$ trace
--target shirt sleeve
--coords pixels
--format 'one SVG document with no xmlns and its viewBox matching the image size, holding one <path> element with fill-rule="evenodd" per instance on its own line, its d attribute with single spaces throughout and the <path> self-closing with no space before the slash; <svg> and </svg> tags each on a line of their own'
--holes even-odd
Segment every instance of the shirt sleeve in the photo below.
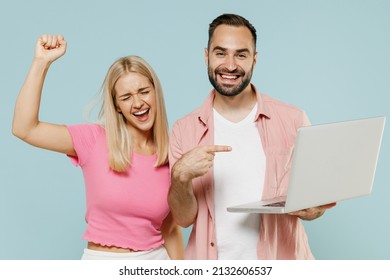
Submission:
<svg viewBox="0 0 390 280">
<path fill-rule="evenodd" d="M 67 125 L 68 130 L 72 138 L 74 149 L 78 156 L 69 156 L 73 165 L 77 166 L 83 166 L 87 161 L 96 143 L 97 138 L 104 129 L 100 126 L 95 124 L 82 124 L 78 125 Z"/>
<path fill-rule="evenodd" d="M 183 154 L 180 142 L 181 137 L 180 136 L 180 128 L 178 122 L 176 122 L 173 127 L 170 134 L 169 149 L 169 162 L 170 168 L 171 170 L 173 166 L 176 162 L 182 155 Z"/>
</svg>

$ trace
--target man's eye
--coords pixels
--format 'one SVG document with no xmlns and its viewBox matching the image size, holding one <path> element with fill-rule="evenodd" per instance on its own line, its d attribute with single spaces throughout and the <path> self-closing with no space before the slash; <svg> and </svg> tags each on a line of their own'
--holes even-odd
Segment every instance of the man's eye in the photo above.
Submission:
<svg viewBox="0 0 390 280">
<path fill-rule="evenodd" d="M 141 95 L 146 95 L 150 93 L 150 91 L 145 91 L 141 92 Z"/>
</svg>

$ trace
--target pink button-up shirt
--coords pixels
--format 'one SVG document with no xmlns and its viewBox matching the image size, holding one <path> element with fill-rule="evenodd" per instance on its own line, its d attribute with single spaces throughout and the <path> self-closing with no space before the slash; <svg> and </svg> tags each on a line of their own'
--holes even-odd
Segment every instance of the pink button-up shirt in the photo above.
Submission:
<svg viewBox="0 0 390 280">
<path fill-rule="evenodd" d="M 256 91 L 258 107 L 255 120 L 257 124 L 266 158 L 265 178 L 262 199 L 268 199 L 286 195 L 294 143 L 298 127 L 310 125 L 306 115 L 302 110 L 262 94 L 252 85 L 252 88 Z M 261 224 L 259 232 L 259 240 L 257 248 L 258 259 L 313 259 L 304 228 L 298 217 L 282 214 L 261 214 Z M 198 204 L 198 211 L 196 220 L 193 226 L 185 252 L 185 259 L 217 259 L 217 252 L 214 213 L 214 188 L 213 168 L 206 175 L 193 179 L 193 188 Z M 210 145 L 214 144 L 213 102 L 215 95 L 214 89 L 201 107 L 177 121 L 173 127 L 170 140 L 170 167 L 174 164 L 182 155 L 197 146 Z"/>
</svg>

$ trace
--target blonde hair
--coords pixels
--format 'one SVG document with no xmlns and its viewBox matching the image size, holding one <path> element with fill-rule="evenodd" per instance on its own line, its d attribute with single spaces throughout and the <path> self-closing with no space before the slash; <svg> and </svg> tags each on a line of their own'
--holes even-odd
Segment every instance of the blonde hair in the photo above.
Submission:
<svg viewBox="0 0 390 280">
<path fill-rule="evenodd" d="M 109 166 L 113 170 L 119 172 L 123 172 L 127 170 L 131 164 L 132 142 L 131 136 L 126 127 L 126 120 L 121 113 L 117 111 L 115 100 L 115 85 L 119 78 L 128 73 L 134 72 L 145 76 L 151 83 L 154 87 L 156 98 L 156 116 L 152 131 L 153 140 L 156 147 L 157 159 L 155 165 L 157 167 L 168 163 L 168 124 L 162 87 L 156 74 L 150 65 L 143 59 L 137 56 L 127 56 L 119 59 L 112 64 L 107 73 L 101 89 L 102 105 L 98 117 L 98 122 L 105 127 L 108 149 Z"/>
</svg>

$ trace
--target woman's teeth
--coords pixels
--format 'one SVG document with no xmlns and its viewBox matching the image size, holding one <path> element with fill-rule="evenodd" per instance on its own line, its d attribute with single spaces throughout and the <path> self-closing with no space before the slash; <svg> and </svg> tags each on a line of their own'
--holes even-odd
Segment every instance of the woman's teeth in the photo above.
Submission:
<svg viewBox="0 0 390 280">
<path fill-rule="evenodd" d="M 145 110 L 133 113 L 135 116 L 139 116 L 145 114 L 148 110 L 149 109 L 145 109 Z"/>
</svg>

